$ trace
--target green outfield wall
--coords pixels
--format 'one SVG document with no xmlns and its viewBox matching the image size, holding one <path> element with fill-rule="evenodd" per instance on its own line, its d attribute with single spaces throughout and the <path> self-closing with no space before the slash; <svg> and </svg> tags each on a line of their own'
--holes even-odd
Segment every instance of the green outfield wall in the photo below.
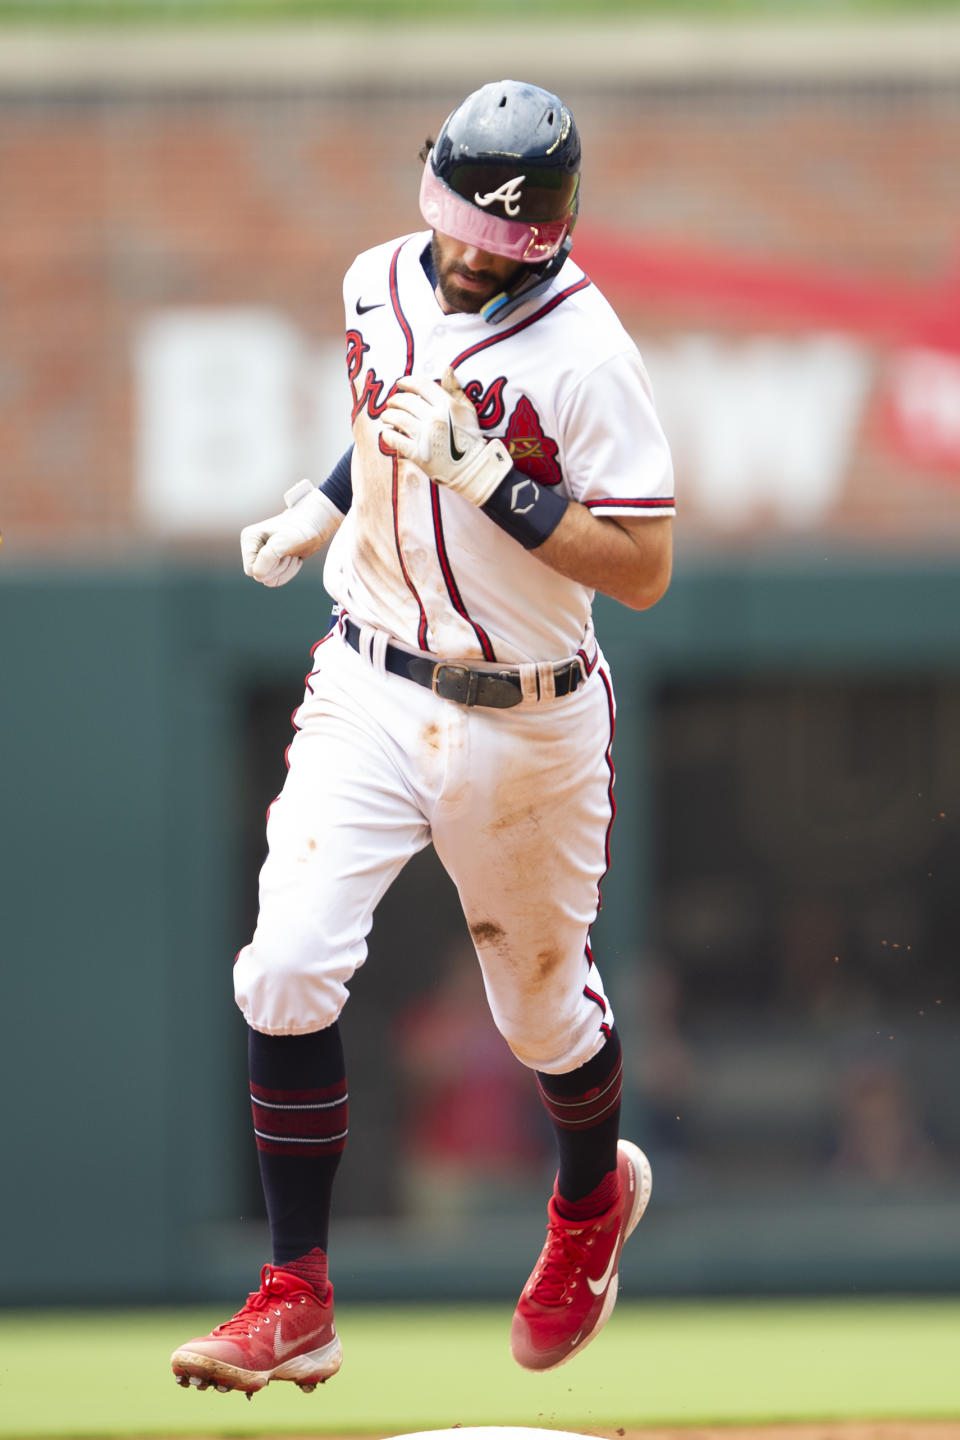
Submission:
<svg viewBox="0 0 960 1440">
<path fill-rule="evenodd" d="M 8 567 L 0 582 L 3 1052 L 6 1145 L 0 1201 L 2 1303 L 198 1299 L 245 1287 L 264 1252 L 242 1082 L 243 1032 L 229 992 L 232 955 L 246 938 L 264 793 L 282 780 L 282 747 L 258 770 L 250 697 L 294 697 L 275 727 L 283 731 L 331 607 L 316 577 L 270 592 L 230 572 L 170 564 L 93 572 Z M 598 604 L 598 631 L 615 674 L 619 703 L 615 848 L 594 943 L 610 988 L 632 993 L 632 968 L 649 946 L 659 872 L 653 732 L 663 686 L 774 677 L 795 686 L 868 677 L 890 692 L 929 680 L 949 690 L 960 682 L 960 567 L 930 559 L 902 565 L 789 557 L 716 569 L 682 563 L 667 599 L 645 616 Z M 767 1186 L 704 1185 L 694 1164 L 675 1167 L 626 1270 L 625 1284 L 659 1294 L 833 1290 L 943 1290 L 960 1284 L 960 1180 L 955 1162 L 958 1100 L 949 1076 L 959 1031 L 949 989 L 936 996 L 937 969 L 925 992 L 939 1028 L 912 1048 L 939 1069 L 928 1084 L 940 1104 L 935 1132 L 941 1162 L 920 1188 L 857 1183 L 824 1191 L 813 1168 L 802 1185 L 777 1185 L 777 1126 L 753 1142 L 752 1165 L 770 1148 Z M 353 1133 L 338 1216 L 341 1290 L 357 1297 L 510 1292 L 539 1243 L 544 1199 L 476 1217 L 469 1249 L 456 1222 L 406 1216 L 381 1162 L 389 1151 L 395 1094 L 370 963 L 345 1018 L 353 1069 Z M 432 934 L 457 926 L 447 894 L 409 921 L 425 954 Z M 784 1041 L 784 1055 L 819 1046 L 821 1032 L 799 1028 Z M 639 1079 L 628 1097 L 628 1122 L 641 1131 L 647 1106 Z M 622 1024 L 628 1042 L 648 1040 L 641 1011 L 626 1008 Z M 764 1023 L 743 1012 L 742 1052 L 763 1039 Z M 402 913 L 378 941 L 387 950 L 404 936 Z M 955 956 L 957 932 L 946 917 L 939 944 Z"/>
</svg>

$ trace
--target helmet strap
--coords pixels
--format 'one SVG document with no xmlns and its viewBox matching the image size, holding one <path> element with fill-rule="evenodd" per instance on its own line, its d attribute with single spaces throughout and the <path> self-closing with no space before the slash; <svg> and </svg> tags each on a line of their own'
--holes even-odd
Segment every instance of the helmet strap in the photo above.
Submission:
<svg viewBox="0 0 960 1440">
<path fill-rule="evenodd" d="M 479 313 L 487 323 L 495 324 L 502 321 L 521 305 L 545 289 L 559 272 L 566 260 L 572 247 L 572 237 L 568 235 L 555 256 L 544 266 L 529 269 L 511 288 L 492 297 L 481 309 Z"/>
</svg>

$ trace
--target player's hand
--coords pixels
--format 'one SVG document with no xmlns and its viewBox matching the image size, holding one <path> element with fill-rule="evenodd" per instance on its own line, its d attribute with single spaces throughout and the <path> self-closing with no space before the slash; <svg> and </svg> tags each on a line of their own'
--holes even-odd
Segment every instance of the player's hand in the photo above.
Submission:
<svg viewBox="0 0 960 1440">
<path fill-rule="evenodd" d="M 319 550 L 334 533 L 344 517 L 331 500 L 308 480 L 303 480 L 286 492 L 284 497 L 287 507 L 284 511 L 256 524 L 245 527 L 241 532 L 241 553 L 245 574 L 269 587 L 276 587 L 286 583 L 298 573 L 305 558 Z"/>
<path fill-rule="evenodd" d="M 513 462 L 503 442 L 497 439 L 487 440 L 482 436 L 475 408 L 459 385 L 452 368 L 448 367 L 440 382 L 414 377 L 401 377 L 381 416 L 381 433 L 385 447 L 420 466 L 430 478 L 455 490 L 475 505 L 482 506 L 512 468 Z"/>
</svg>

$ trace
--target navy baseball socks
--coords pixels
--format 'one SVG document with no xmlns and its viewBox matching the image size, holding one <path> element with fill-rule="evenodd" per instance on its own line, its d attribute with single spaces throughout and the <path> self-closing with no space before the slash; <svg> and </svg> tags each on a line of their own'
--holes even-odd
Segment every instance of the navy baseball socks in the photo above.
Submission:
<svg viewBox="0 0 960 1440">
<path fill-rule="evenodd" d="M 560 1165 L 549 1205 L 546 1242 L 520 1297 L 511 1329 L 511 1350 L 516 1361 L 527 1370 L 546 1371 L 564 1364 L 591 1342 L 610 1318 L 618 1292 L 618 1267 L 623 1244 L 635 1228 L 649 1201 L 652 1181 L 649 1163 L 639 1147 L 618 1138 L 622 1084 L 622 1050 L 614 1028 L 599 1053 L 578 1070 L 561 1076 L 537 1075 L 540 1093 L 557 1137 Z"/>
<path fill-rule="evenodd" d="M 326 1250 L 332 1185 L 348 1132 L 348 1098 L 339 1025 L 301 1036 L 268 1036 L 250 1029 L 248 1052 L 254 1130 L 275 1262 L 262 1268 L 260 1287 L 234 1316 L 208 1334 L 186 1342 L 170 1358 L 179 1385 L 253 1394 L 273 1380 L 290 1380 L 307 1393 L 339 1370 L 343 1355 L 334 1324 L 333 1287 L 328 1278 Z"/>
<path fill-rule="evenodd" d="M 332 1184 L 347 1135 L 348 1097 L 339 1028 L 335 1025 L 324 1031 L 298 1037 L 273 1037 L 250 1031 L 249 1058 L 254 1129 L 276 1263 L 262 1267 L 260 1287 L 231 1319 L 174 1351 L 171 1364 L 180 1385 L 253 1394 L 273 1380 L 289 1380 L 309 1392 L 340 1369 L 342 1352 L 333 1317 L 333 1288 L 327 1276 L 326 1243 Z M 599 1333 L 615 1306 L 621 1248 L 641 1218 L 651 1194 L 651 1170 L 644 1154 L 632 1143 L 618 1139 L 622 1077 L 622 1051 L 615 1028 L 598 1054 L 579 1070 L 560 1076 L 537 1074 L 537 1083 L 557 1139 L 560 1166 L 548 1210 L 547 1240 L 516 1307 L 511 1334 L 512 1354 L 523 1368 L 538 1371 L 553 1369 L 571 1359 Z"/>
<path fill-rule="evenodd" d="M 338 1022 L 323 1030 L 295 1036 L 274 1036 L 248 1030 L 248 1056 L 252 1115 L 261 1178 L 270 1228 L 274 1262 L 311 1280 L 309 1256 L 316 1248 L 326 1252 L 333 1183 L 348 1134 L 348 1096 L 345 1063 Z"/>
</svg>

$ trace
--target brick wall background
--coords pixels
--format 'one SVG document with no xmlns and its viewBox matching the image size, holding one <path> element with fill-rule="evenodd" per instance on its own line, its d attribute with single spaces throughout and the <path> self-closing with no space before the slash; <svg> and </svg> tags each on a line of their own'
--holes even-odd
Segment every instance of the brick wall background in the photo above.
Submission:
<svg viewBox="0 0 960 1440">
<path fill-rule="evenodd" d="M 421 94 L 221 87 L 202 93 L 113 86 L 108 93 L 23 90 L 0 95 L 0 478 L 5 558 L 61 549 L 81 554 L 155 545 L 134 505 L 136 426 L 132 361 L 134 338 L 145 318 L 169 307 L 265 306 L 290 319 L 311 343 L 336 340 L 343 331 L 338 284 L 345 265 L 365 245 L 418 227 L 416 150 L 464 91 L 434 84 Z M 664 253 L 692 254 L 697 274 L 710 259 L 787 277 L 787 289 L 828 283 L 835 302 L 845 288 L 916 299 L 916 313 L 942 320 L 941 358 L 960 353 L 960 87 L 947 80 L 889 76 L 867 80 L 675 79 L 605 87 L 585 81 L 563 87 L 584 137 L 583 215 L 578 240 L 594 274 L 633 332 L 661 344 L 690 331 L 707 332 L 730 345 L 754 334 L 849 333 L 849 317 L 831 322 L 830 304 L 799 320 L 779 303 L 747 309 L 725 294 L 729 278 L 686 297 L 676 283 L 663 294 L 603 260 L 609 236 Z M 856 423 L 845 498 L 825 523 L 871 542 L 960 542 L 960 443 L 931 469 L 889 444 L 882 376 L 899 346 L 919 344 L 874 306 L 853 341 L 866 349 L 872 381 Z M 696 503 L 687 512 L 696 534 Z"/>
</svg>

